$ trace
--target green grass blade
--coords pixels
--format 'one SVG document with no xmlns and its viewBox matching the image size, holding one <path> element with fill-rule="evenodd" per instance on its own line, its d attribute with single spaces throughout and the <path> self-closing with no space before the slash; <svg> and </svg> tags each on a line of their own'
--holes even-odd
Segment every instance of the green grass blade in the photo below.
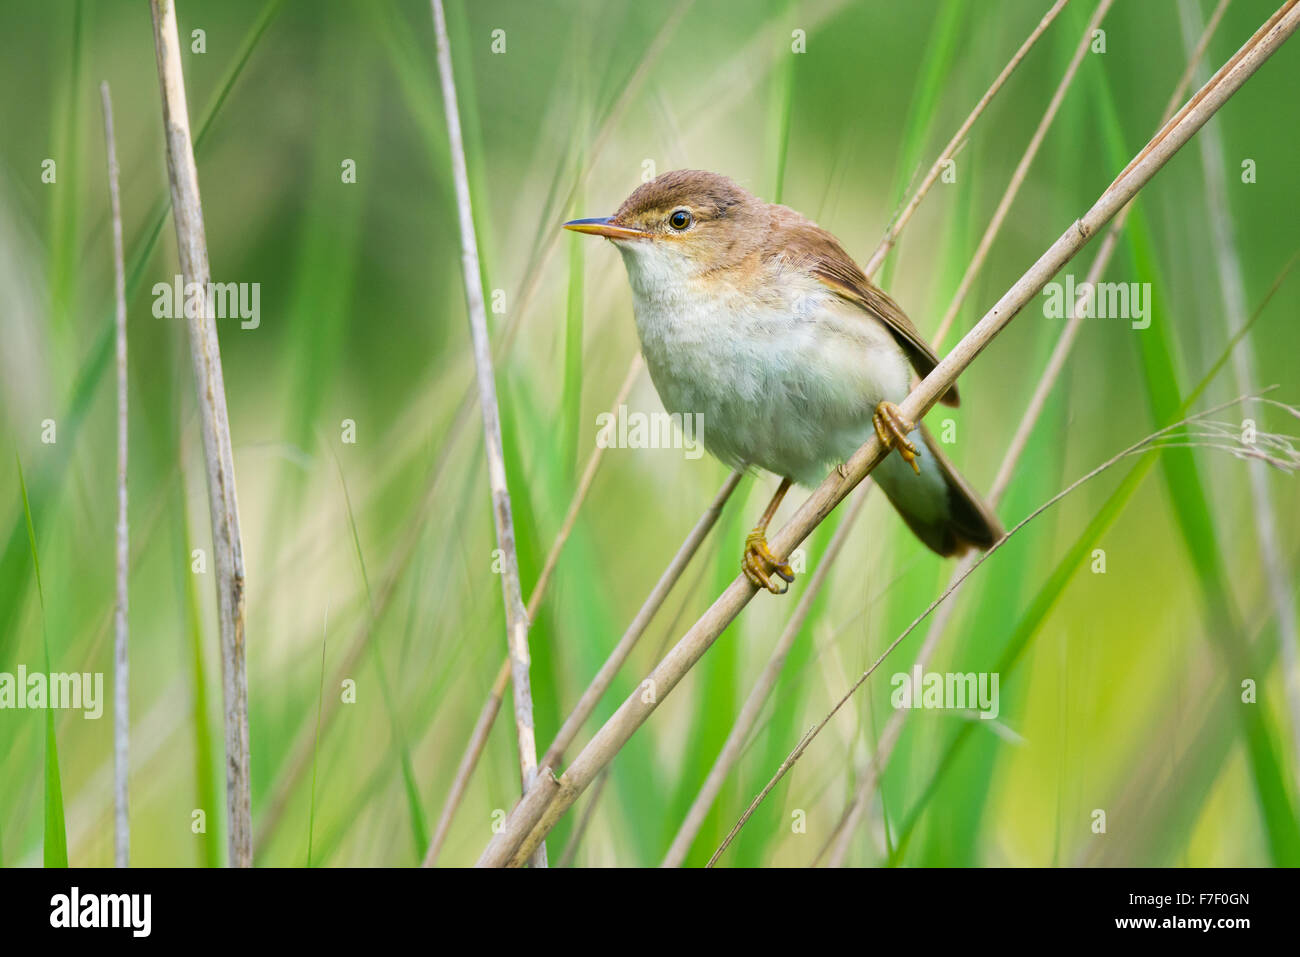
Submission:
<svg viewBox="0 0 1300 957">
<path fill-rule="evenodd" d="M 563 439 L 561 446 L 565 484 L 572 486 L 576 474 L 582 428 L 583 347 L 584 335 L 584 261 L 585 237 L 573 233 L 569 238 L 569 279 L 565 329 L 563 405 Z M 580 216 L 581 198 L 580 192 L 573 206 L 575 216 Z"/>
<path fill-rule="evenodd" d="M 772 98 L 770 107 L 773 133 L 773 145 L 771 152 L 775 157 L 775 165 L 772 202 L 781 203 L 783 199 L 789 149 L 796 61 L 800 58 L 787 49 L 781 49 L 779 54 L 783 59 L 780 67 L 773 72 L 773 83 L 775 87 L 775 94 Z M 794 5 L 788 3 L 787 12 Z"/>
<path fill-rule="evenodd" d="M 522 437 L 546 435 L 546 427 L 535 415 L 542 406 L 525 384 L 498 381 L 504 461 L 512 508 L 521 591 L 526 597 L 532 593 L 546 558 L 537 514 L 544 507 L 554 515 L 571 494 L 572 486 L 564 481 L 565 465 L 557 451 L 543 442 L 531 469 L 525 462 Z M 544 601 L 528 632 L 535 730 L 539 751 L 552 739 L 561 722 L 559 654 L 554 636 L 573 630 L 554 616 L 555 602 L 553 593 L 550 601 Z M 553 844 L 560 846 L 567 841 L 572 822 L 563 821 L 564 827 L 556 829 Z M 516 733 L 512 721 L 510 735 Z"/>
<path fill-rule="evenodd" d="M 313 867 L 313 842 L 316 813 L 316 790 L 319 752 L 319 740 L 325 676 L 325 659 L 328 618 L 328 607 L 327 607 L 322 632 L 321 662 L 315 735 L 313 747 L 311 789 L 308 822 L 307 868 Z"/>
<path fill-rule="evenodd" d="M 68 855 L 61 780 L 60 776 L 54 714 L 55 709 L 51 706 L 45 709 L 46 719 L 44 778 L 44 826 L 43 859 L 45 867 L 68 867 Z M 36 580 L 41 612 L 45 671 L 47 676 L 52 673 L 40 564 L 29 498 L 20 459 L 15 455 L 31 558 Z"/>
<path fill-rule="evenodd" d="M 55 114 L 62 118 L 54 146 L 54 154 L 58 159 L 58 186 L 51 192 L 51 211 L 52 229 L 50 249 L 51 326 L 61 343 L 70 344 L 79 273 L 76 268 L 79 227 L 82 206 L 77 195 L 81 152 L 80 136 L 86 11 L 84 0 L 77 0 L 72 9 L 72 45 L 70 59 L 70 78 Z"/>
<path fill-rule="evenodd" d="M 788 742 L 803 733 L 797 722 L 809 689 L 809 682 L 800 678 L 803 671 L 814 659 L 813 637 L 828 605 L 831 591 L 829 584 L 814 601 L 800 633 L 792 646 L 768 707 L 771 714 L 761 732 L 766 741 L 761 750 L 758 738 L 751 747 L 762 754 L 760 767 L 778 767 L 790 750 Z M 781 840 L 790 832 L 784 797 L 790 782 L 783 780 L 764 803 L 755 812 L 746 831 L 742 831 L 734 843 L 735 867 L 760 867 L 768 860 L 767 849 Z M 821 523 L 803 547 L 809 558 L 805 587 L 814 569 L 814 564 L 821 559 L 844 518 L 844 509 L 837 509 Z M 726 821 L 734 820 L 742 809 L 734 805 L 724 808 Z M 724 551 L 734 551 L 737 539 L 720 539 Z M 715 832 L 719 841 L 726 832 Z M 709 851 L 718 844 L 714 842 L 707 845 Z"/>
<path fill-rule="evenodd" d="M 218 788 L 214 757 L 218 752 L 209 716 L 208 689 L 203 651 L 203 627 L 197 575 L 192 572 L 189 562 L 193 543 L 182 481 L 178 486 L 178 544 L 184 561 L 177 563 L 176 572 L 185 610 L 185 626 L 189 641 L 191 692 L 191 720 L 193 739 L 194 773 L 194 794 L 196 807 L 206 810 L 207 829 L 197 836 L 199 842 L 199 857 L 205 867 L 221 867 L 225 844 L 222 829 L 224 825 L 224 796 Z"/>
</svg>

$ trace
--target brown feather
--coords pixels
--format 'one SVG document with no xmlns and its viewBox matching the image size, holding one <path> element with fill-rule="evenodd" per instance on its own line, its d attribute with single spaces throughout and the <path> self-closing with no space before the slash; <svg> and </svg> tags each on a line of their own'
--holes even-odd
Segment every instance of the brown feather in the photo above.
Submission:
<svg viewBox="0 0 1300 957">
<path fill-rule="evenodd" d="M 938 359 L 899 305 L 882 290 L 871 282 L 838 242 L 833 235 L 787 207 L 776 206 L 772 245 L 779 250 L 776 254 L 798 268 L 807 269 L 835 293 L 862 310 L 868 317 L 883 322 L 903 349 L 918 376 L 924 378 L 938 364 Z M 955 407 L 960 401 L 954 385 L 940 398 L 940 402 Z"/>
<path fill-rule="evenodd" d="M 948 489 L 948 520 L 942 534 L 948 548 L 936 550 L 944 556 L 960 555 L 973 546 L 981 551 L 990 548 L 1004 533 L 999 519 L 952 465 L 928 429 L 922 424 L 919 431 L 927 448 L 940 468 Z M 908 515 L 900 510 L 908 524 L 912 525 Z"/>
<path fill-rule="evenodd" d="M 667 172 L 637 188 L 623 203 L 612 218 L 619 223 L 640 223 L 658 218 L 674 207 L 688 205 L 701 218 L 718 218 L 724 216 L 735 207 L 761 201 L 727 178 L 703 171 L 685 169 Z"/>
</svg>

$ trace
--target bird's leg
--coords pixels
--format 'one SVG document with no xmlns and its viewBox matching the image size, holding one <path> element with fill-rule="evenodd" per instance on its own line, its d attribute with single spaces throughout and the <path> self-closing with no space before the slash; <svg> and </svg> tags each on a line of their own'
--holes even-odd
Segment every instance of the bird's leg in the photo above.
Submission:
<svg viewBox="0 0 1300 957">
<path fill-rule="evenodd" d="M 903 416 L 898 406 L 891 402 L 883 401 L 878 404 L 873 415 L 873 423 L 880 441 L 887 450 L 897 448 L 904 460 L 913 467 L 918 475 L 920 471 L 917 461 L 918 451 L 906 435 L 917 426 Z"/>
<path fill-rule="evenodd" d="M 773 498 L 757 524 L 747 537 L 742 562 L 742 569 L 747 578 L 757 587 L 764 588 L 775 594 L 783 594 L 789 586 L 784 583 L 794 582 L 794 573 L 789 564 L 780 562 L 770 549 L 766 540 L 766 530 L 792 483 L 791 479 L 783 478 Z M 778 577 L 785 582 L 777 581 Z"/>
</svg>

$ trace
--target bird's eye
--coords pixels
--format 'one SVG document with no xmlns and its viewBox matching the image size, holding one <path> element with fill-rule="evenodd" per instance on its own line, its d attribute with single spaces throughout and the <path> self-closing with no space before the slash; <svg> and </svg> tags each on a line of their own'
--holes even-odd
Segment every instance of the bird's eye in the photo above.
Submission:
<svg viewBox="0 0 1300 957">
<path fill-rule="evenodd" d="M 679 231 L 687 229 L 691 225 L 692 219 L 691 214 L 686 210 L 680 209 L 673 212 L 669 218 L 669 223 L 672 228 Z"/>
</svg>

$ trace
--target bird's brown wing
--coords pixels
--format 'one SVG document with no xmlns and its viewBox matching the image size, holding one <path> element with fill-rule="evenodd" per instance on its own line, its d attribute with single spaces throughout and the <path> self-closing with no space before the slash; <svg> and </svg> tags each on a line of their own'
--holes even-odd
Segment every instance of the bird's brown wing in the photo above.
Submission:
<svg viewBox="0 0 1300 957">
<path fill-rule="evenodd" d="M 837 295 L 861 309 L 869 316 L 883 322 L 903 349 L 916 373 L 923 378 L 938 364 L 938 358 L 897 303 L 871 282 L 830 233 L 791 211 L 783 209 L 775 230 L 779 255 L 793 266 L 807 269 Z M 958 406 L 957 388 L 953 385 L 938 401 L 950 406 Z"/>
</svg>

